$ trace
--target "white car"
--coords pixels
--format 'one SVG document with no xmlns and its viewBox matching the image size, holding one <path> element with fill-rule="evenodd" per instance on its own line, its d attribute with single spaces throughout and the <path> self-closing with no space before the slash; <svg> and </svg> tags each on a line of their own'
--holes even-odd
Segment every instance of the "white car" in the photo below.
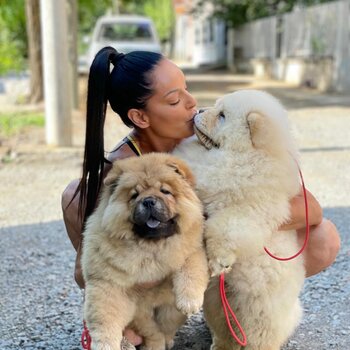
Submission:
<svg viewBox="0 0 350 350">
<path fill-rule="evenodd" d="M 99 18 L 94 28 L 90 46 L 88 53 L 88 65 L 90 66 L 97 52 L 102 48 L 106 46 L 112 46 L 119 52 L 126 53 L 139 50 L 144 51 L 161 52 L 161 48 L 157 33 L 153 22 L 150 18 L 141 16 L 121 15 L 116 16 L 104 16 Z"/>
</svg>

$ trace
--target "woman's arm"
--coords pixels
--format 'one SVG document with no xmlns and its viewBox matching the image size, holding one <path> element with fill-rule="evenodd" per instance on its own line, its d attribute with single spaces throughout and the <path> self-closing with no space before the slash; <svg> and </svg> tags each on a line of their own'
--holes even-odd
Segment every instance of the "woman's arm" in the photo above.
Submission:
<svg viewBox="0 0 350 350">
<path fill-rule="evenodd" d="M 334 262 L 340 248 L 340 237 L 336 227 L 331 221 L 323 218 L 322 209 L 313 195 L 308 191 L 306 191 L 308 204 L 310 232 L 308 244 L 303 254 L 304 258 L 304 263 L 307 277 L 314 275 L 322 271 Z M 280 227 L 280 230 L 285 230 L 296 229 L 298 234 L 298 240 L 301 247 L 304 243 L 306 231 L 306 220 L 304 196 L 302 191 L 290 201 L 291 207 L 291 219 Z"/>
<path fill-rule="evenodd" d="M 76 282 L 80 288 L 84 288 L 84 281 L 82 275 L 81 264 L 80 264 L 82 240 L 82 223 L 78 216 L 78 212 L 79 194 L 73 199 L 76 190 L 79 184 L 79 180 L 77 179 L 71 182 L 66 188 L 63 192 L 61 202 L 63 214 L 63 218 L 67 233 L 71 241 L 73 246 L 77 253 L 75 264 L 75 269 L 74 274 Z"/>
<path fill-rule="evenodd" d="M 319 273 L 331 265 L 335 260 L 340 248 L 340 237 L 336 227 L 330 220 L 323 219 L 321 223 L 318 225 L 310 227 L 310 235 L 308 244 L 303 254 L 304 258 L 304 263 L 306 271 L 306 277 L 309 277 Z M 297 230 L 299 243 L 301 247 L 305 238 L 306 228 Z"/>
</svg>

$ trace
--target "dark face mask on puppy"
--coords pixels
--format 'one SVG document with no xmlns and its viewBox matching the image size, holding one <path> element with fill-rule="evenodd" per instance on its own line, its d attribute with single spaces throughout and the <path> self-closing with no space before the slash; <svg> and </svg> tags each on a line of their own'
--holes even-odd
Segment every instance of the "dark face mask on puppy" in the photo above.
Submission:
<svg viewBox="0 0 350 350">
<path fill-rule="evenodd" d="M 169 237 L 177 232 L 176 215 L 173 217 L 162 199 L 156 196 L 149 196 L 139 200 L 136 205 L 132 218 L 134 223 L 133 228 L 134 233 L 141 238 L 148 239 L 160 239 Z"/>
</svg>

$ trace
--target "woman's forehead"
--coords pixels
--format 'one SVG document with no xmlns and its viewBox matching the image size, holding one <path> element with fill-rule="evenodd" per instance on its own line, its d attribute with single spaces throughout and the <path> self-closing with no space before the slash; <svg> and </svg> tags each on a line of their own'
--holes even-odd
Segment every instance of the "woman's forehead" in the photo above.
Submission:
<svg viewBox="0 0 350 350">
<path fill-rule="evenodd" d="M 175 65 L 174 63 L 167 59 L 162 59 L 159 63 L 155 68 L 153 72 L 152 77 L 154 81 L 154 88 L 156 91 L 156 93 L 161 93 L 162 95 L 166 94 L 171 91 L 177 89 L 183 89 L 185 82 L 185 77 L 183 73 L 180 68 Z"/>
</svg>

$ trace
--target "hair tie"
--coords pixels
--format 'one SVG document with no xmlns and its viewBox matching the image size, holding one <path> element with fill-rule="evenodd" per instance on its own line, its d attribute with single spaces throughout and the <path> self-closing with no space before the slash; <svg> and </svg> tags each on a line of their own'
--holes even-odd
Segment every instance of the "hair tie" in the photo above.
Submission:
<svg viewBox="0 0 350 350">
<path fill-rule="evenodd" d="M 116 52 L 116 53 L 111 54 L 111 61 L 115 67 L 124 57 L 126 55 L 123 53 Z"/>
</svg>

